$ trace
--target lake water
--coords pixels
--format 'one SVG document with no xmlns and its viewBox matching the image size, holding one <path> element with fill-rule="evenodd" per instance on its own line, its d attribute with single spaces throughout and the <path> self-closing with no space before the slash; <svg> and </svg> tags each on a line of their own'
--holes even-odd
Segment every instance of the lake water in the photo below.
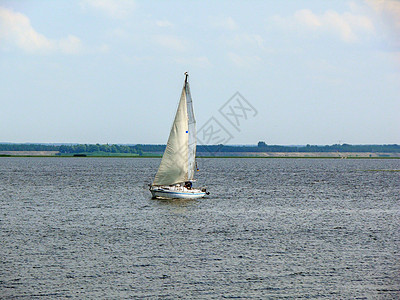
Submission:
<svg viewBox="0 0 400 300">
<path fill-rule="evenodd" d="M 398 299 L 400 295 L 400 203 L 400 160 L 272 159 L 199 159 L 198 184 L 207 186 L 212 195 L 196 201 L 168 201 L 152 200 L 147 184 L 151 182 L 161 159 L 150 158 L 0 158 L 0 298 L 56 298 L 99 299 L 150 298 L 175 299 L 179 298 L 210 299 L 232 298 L 247 299 L 292 298 L 371 299 Z"/>
</svg>

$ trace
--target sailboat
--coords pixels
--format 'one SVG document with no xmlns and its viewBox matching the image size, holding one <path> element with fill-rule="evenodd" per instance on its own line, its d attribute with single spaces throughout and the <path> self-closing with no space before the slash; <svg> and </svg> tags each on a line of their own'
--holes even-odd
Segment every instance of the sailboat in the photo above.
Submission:
<svg viewBox="0 0 400 300">
<path fill-rule="evenodd" d="M 188 79 L 188 73 L 185 71 L 185 79 L 179 103 L 166 147 L 160 165 L 153 182 L 150 186 L 150 192 L 154 198 L 179 199 L 194 199 L 204 197 L 208 193 L 205 188 L 195 188 L 191 185 L 194 181 L 194 173 L 197 168 L 195 159 L 196 155 L 196 126 L 192 101 Z"/>
</svg>

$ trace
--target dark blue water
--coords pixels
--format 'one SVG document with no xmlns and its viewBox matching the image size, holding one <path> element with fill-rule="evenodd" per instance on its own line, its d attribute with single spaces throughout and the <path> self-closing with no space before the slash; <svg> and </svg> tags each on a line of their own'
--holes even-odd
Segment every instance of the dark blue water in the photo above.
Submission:
<svg viewBox="0 0 400 300">
<path fill-rule="evenodd" d="M 263 299 L 267 298 L 396 299 L 400 298 L 400 209 L 400 160 L 260 159 L 199 159 L 198 185 L 206 185 L 212 195 L 197 201 L 168 201 L 152 200 L 146 184 L 151 182 L 159 164 L 160 159 L 116 158 L 0 158 L 0 298 L 100 298 L 117 299 L 126 298 Z"/>
</svg>

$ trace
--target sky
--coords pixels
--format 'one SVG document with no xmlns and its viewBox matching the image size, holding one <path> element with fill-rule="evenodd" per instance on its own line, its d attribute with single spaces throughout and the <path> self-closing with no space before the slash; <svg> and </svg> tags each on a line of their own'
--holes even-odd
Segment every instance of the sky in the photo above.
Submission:
<svg viewBox="0 0 400 300">
<path fill-rule="evenodd" d="M 270 144 L 291 145 L 348 143 L 353 144 L 400 144 L 400 0 L 333 1 L 292 0 L 282 1 L 156 1 L 98 0 L 18 1 L 0 0 L 0 142 L 31 143 L 67 143 L 166 144 L 184 81 L 184 73 L 188 70 L 200 144 L 257 144 L 258 140 Z"/>
</svg>

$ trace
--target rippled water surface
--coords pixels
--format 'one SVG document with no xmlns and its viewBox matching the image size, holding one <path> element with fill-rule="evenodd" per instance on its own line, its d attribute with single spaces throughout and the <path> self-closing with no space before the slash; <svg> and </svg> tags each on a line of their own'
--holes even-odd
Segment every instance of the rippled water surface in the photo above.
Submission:
<svg viewBox="0 0 400 300">
<path fill-rule="evenodd" d="M 0 158 L 0 298 L 110 298 L 163 298 L 167 299 L 188 298 L 202 299 L 239 298 L 247 299 L 284 298 L 329 298 L 334 299 L 367 298 L 398 299 L 400 295 L 400 216 L 399 209 L 400 187 L 400 160 L 258 159 L 199 159 L 198 185 L 206 185 L 212 195 L 197 201 L 168 201 L 152 200 L 146 185 L 151 181 L 158 167 L 160 159 L 118 158 Z"/>
</svg>

